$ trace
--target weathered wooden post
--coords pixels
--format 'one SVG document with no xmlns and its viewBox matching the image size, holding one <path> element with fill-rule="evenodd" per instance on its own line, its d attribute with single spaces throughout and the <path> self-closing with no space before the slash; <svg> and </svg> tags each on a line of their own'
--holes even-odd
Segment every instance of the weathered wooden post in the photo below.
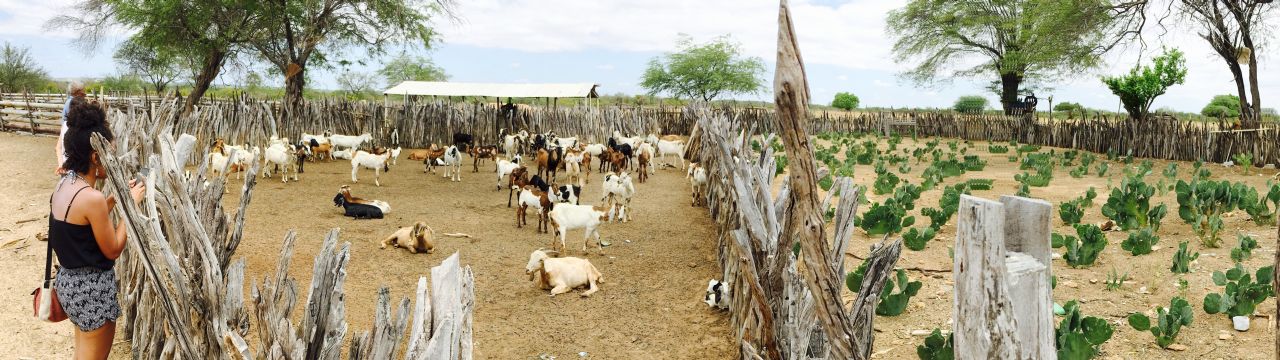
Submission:
<svg viewBox="0 0 1280 360">
<path fill-rule="evenodd" d="M 1011 196 L 1002 196 L 999 202 L 963 195 L 960 200 L 954 260 L 954 298 L 953 317 L 954 347 L 958 358 L 1023 359 L 1056 359 L 1052 313 L 1050 233 L 1051 205 L 1045 201 Z"/>
</svg>

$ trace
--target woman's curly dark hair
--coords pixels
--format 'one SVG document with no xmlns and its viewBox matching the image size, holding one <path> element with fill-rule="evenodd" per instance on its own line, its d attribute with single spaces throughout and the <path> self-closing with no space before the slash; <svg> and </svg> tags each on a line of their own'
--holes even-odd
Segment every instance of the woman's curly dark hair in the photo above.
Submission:
<svg viewBox="0 0 1280 360">
<path fill-rule="evenodd" d="M 104 109 L 96 103 L 91 103 L 85 100 L 77 98 L 72 100 L 68 112 L 66 121 L 68 129 L 63 138 L 63 147 L 66 158 L 63 164 L 64 169 L 85 175 L 89 171 L 92 164 L 92 156 L 95 151 L 91 143 L 92 134 L 100 134 L 108 141 L 113 140 L 113 134 L 107 126 Z"/>
</svg>

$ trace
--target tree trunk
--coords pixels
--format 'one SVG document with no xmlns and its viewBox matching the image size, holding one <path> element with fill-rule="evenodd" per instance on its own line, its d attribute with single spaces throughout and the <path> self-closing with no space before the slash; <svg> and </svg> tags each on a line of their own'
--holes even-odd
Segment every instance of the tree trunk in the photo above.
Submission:
<svg viewBox="0 0 1280 360">
<path fill-rule="evenodd" d="M 298 113 L 301 109 L 303 105 L 303 91 L 305 87 L 305 65 L 298 65 L 297 72 L 291 76 L 287 77 L 285 83 L 285 91 L 284 104 L 286 107 L 284 114 L 286 118 Z M 287 67 L 281 70 L 283 73 L 288 74 Z"/>
<path fill-rule="evenodd" d="M 222 50 L 214 50 L 205 55 L 203 64 L 196 76 L 193 82 L 193 87 L 184 105 L 183 115 L 189 114 L 205 93 L 209 88 L 218 75 L 227 56 L 227 52 Z"/>
<path fill-rule="evenodd" d="M 1019 101 L 1018 98 L 1018 93 L 1020 86 L 1024 79 L 1024 77 L 1015 73 L 1001 73 L 1001 102 L 1003 111 L 1007 115 L 1013 115 L 1013 104 Z"/>
<path fill-rule="evenodd" d="M 1249 62 L 1249 84 L 1251 96 L 1251 105 L 1248 118 L 1245 117 L 1245 110 L 1242 106 L 1241 113 L 1242 119 L 1246 119 L 1245 124 L 1249 128 L 1255 128 L 1260 127 L 1261 113 L 1261 100 L 1258 82 L 1257 59 L 1257 52 L 1254 48 L 1250 37 L 1246 34 L 1243 41 L 1245 45 L 1251 52 Z"/>
</svg>

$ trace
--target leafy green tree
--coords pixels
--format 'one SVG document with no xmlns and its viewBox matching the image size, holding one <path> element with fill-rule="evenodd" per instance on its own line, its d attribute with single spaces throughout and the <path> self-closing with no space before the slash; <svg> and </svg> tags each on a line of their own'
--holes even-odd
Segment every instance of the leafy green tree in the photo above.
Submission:
<svg viewBox="0 0 1280 360">
<path fill-rule="evenodd" d="M 135 74 L 122 74 L 118 75 L 108 76 L 93 84 L 96 87 L 101 87 L 108 91 L 117 91 L 134 92 L 141 91 L 150 87 L 152 85 L 145 81 L 139 76 Z"/>
<path fill-rule="evenodd" d="M 1224 118 L 1230 118 L 1239 117 L 1241 113 L 1240 100 L 1238 96 L 1232 95 L 1218 95 L 1213 97 L 1211 101 L 1201 110 L 1201 115 L 1206 116 Z"/>
<path fill-rule="evenodd" d="M 247 43 L 261 58 L 274 65 L 284 77 L 285 105 L 294 110 L 301 106 L 309 65 L 330 66 L 336 64 L 346 65 L 348 61 L 335 58 L 340 53 L 338 49 L 359 49 L 362 56 L 382 54 L 389 46 L 400 43 L 416 44 L 429 49 L 436 34 L 430 24 L 436 14 L 449 14 L 453 3 L 448 0 L 437 0 L 424 4 L 418 1 L 404 0 L 279 0 L 260 3 L 261 17 L 252 36 Z"/>
<path fill-rule="evenodd" d="M 1141 120 L 1146 118 L 1152 104 L 1157 97 L 1164 94 L 1170 86 L 1184 83 L 1187 71 L 1183 55 L 1178 49 L 1167 50 L 1161 55 L 1154 58 L 1152 66 L 1135 66 L 1128 74 L 1112 77 L 1103 77 L 1102 81 L 1115 95 L 1119 96 L 1124 107 L 1132 119 Z"/>
<path fill-rule="evenodd" d="M 1068 114 L 1068 117 L 1073 118 L 1077 116 L 1083 116 L 1088 110 L 1082 105 L 1078 103 L 1068 102 L 1063 102 L 1054 106 L 1052 110 L 1059 112 L 1064 112 Z"/>
<path fill-rule="evenodd" d="M 988 102 L 986 98 L 974 95 L 962 96 L 956 100 L 953 106 L 954 110 L 961 113 L 980 113 L 986 109 Z"/>
<path fill-rule="evenodd" d="M 7 42 L 0 49 L 0 92 L 11 92 L 34 91 L 45 86 L 47 82 L 47 75 L 29 54 L 29 48 L 14 46 Z"/>
<path fill-rule="evenodd" d="M 905 7 L 892 11 L 887 18 L 887 32 L 896 38 L 893 50 L 897 63 L 911 63 L 912 68 L 902 75 L 919 84 L 928 84 L 951 78 L 982 78 L 994 80 L 1004 111 L 1011 114 L 1019 92 L 1027 82 L 1034 83 L 1099 67 L 1102 61 L 1101 55 L 1139 33 L 1130 30 L 1142 24 L 1128 15 L 1142 11 L 1143 6 L 1123 6 L 1102 0 L 1068 1 L 1050 0 L 953 1 L 948 0 L 911 0 Z"/>
<path fill-rule="evenodd" d="M 114 59 L 124 71 L 145 79 L 156 93 L 164 93 L 169 84 L 181 73 L 178 60 L 172 52 L 164 49 L 153 49 L 134 41 L 130 40 L 123 42 L 114 55 Z"/>
<path fill-rule="evenodd" d="M 846 92 L 841 92 L 836 94 L 830 106 L 840 109 L 847 111 L 858 108 L 860 101 L 856 95 Z"/>
<path fill-rule="evenodd" d="M 651 94 L 666 93 L 678 98 L 697 99 L 708 101 L 727 94 L 754 93 L 763 89 L 764 83 L 762 79 L 765 69 L 763 62 L 760 58 L 743 56 L 740 45 L 731 41 L 728 36 L 722 36 L 703 44 L 695 44 L 692 38 L 684 34 L 677 42 L 678 51 L 651 59 L 639 85 Z"/>
<path fill-rule="evenodd" d="M 444 69 L 434 64 L 431 59 L 424 57 L 412 57 L 406 54 L 402 54 L 383 65 L 383 68 L 377 73 L 385 79 L 387 86 L 393 86 L 404 81 L 447 81 L 449 77 L 444 70 Z"/>
<path fill-rule="evenodd" d="M 185 58 L 187 67 L 193 73 L 192 86 L 185 103 L 185 111 L 190 112 L 204 95 L 221 72 L 224 64 L 236 56 L 236 52 L 250 36 L 261 31 L 255 24 L 264 13 L 259 0 L 224 0 L 220 1 L 202 0 L 77 0 L 71 13 L 53 18 L 47 23 L 47 27 L 68 29 L 80 33 L 76 43 L 89 52 L 97 48 L 108 29 L 121 27 L 134 32 L 128 40 L 155 51 L 166 51 Z"/>
<path fill-rule="evenodd" d="M 378 85 L 378 81 L 377 76 L 371 73 L 355 71 L 345 71 L 337 77 L 336 81 L 341 89 L 347 93 L 355 95 L 373 92 Z"/>
</svg>

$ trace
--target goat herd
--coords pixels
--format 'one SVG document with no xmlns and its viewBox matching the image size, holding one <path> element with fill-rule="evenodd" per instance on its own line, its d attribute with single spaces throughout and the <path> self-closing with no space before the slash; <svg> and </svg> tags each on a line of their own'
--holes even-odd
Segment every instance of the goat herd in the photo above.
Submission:
<svg viewBox="0 0 1280 360">
<path fill-rule="evenodd" d="M 514 207 L 516 227 L 524 227 L 530 209 L 537 215 L 537 233 L 554 232 L 550 250 L 538 249 L 531 253 L 525 272 L 538 288 L 551 290 L 552 297 L 582 286 L 588 287 L 581 296 L 593 294 L 604 277 L 587 259 L 559 256 L 565 249 L 566 231 L 584 230 L 583 253 L 594 238 L 597 250 L 609 245 L 601 240 L 599 229 L 602 223 L 632 220 L 631 203 L 636 194 L 634 181 L 644 183 L 660 166 L 685 169 L 693 190 L 693 205 L 697 205 L 708 180 L 706 170 L 695 163 L 684 164 L 685 142 L 677 135 L 624 136 L 616 130 L 605 144 L 581 142 L 577 137 L 560 137 L 553 132 L 531 134 L 527 131 L 509 132 L 503 129 L 493 145 L 477 144 L 471 134 L 455 133 L 452 144 L 446 147 L 435 144 L 426 149 L 408 151 L 407 160 L 423 162 L 424 172 L 436 173 L 436 167 L 443 167 L 443 177 L 453 182 L 460 182 L 464 156 L 470 156 L 475 174 L 485 161 L 493 161 L 496 175 L 495 190 L 508 189 L 508 208 Z M 381 187 L 380 174 L 397 164 L 403 149 L 371 146 L 372 136 L 368 133 L 357 136 L 326 133 L 322 135 L 304 134 L 298 142 L 272 137 L 265 151 L 248 145 L 229 146 L 221 139 L 215 140 L 207 156 L 210 172 L 226 174 L 245 170 L 255 161 L 262 161 L 264 178 L 279 174 L 282 182 L 297 181 L 306 161 L 351 160 L 351 183 L 357 183 L 360 168 L 374 170 L 374 184 Z M 381 242 L 381 247 L 402 247 L 413 253 L 432 252 L 434 231 L 423 222 L 396 230 Z M 361 219 L 380 219 L 391 210 L 386 201 L 361 199 L 352 195 L 350 186 L 342 185 L 332 202 L 344 209 L 345 216 Z M 581 205 L 582 188 L 591 183 L 592 161 L 597 161 L 596 171 L 602 174 L 600 205 Z M 398 144 L 398 134 L 393 130 L 390 143 Z M 525 157 L 532 157 L 533 163 L 526 166 Z M 671 163 L 673 155 L 678 166 Z"/>
</svg>

